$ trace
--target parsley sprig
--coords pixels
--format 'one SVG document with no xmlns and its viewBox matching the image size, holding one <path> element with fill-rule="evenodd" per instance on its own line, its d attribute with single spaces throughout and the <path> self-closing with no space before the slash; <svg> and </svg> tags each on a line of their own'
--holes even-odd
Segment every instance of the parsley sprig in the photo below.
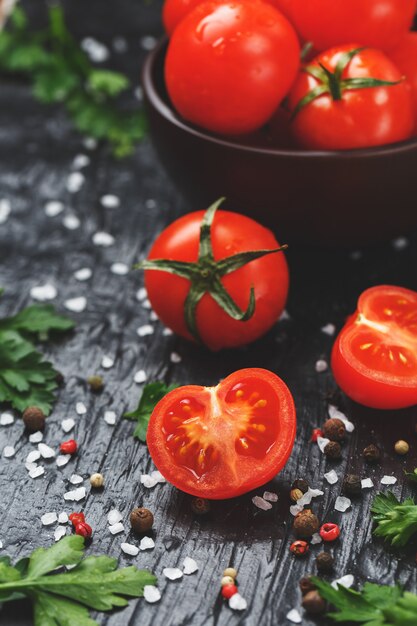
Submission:
<svg viewBox="0 0 417 626">
<path fill-rule="evenodd" d="M 388 541 L 394 546 L 402 547 L 407 544 L 411 537 L 417 533 L 417 506 L 411 498 L 406 499 L 402 504 L 391 491 L 386 494 L 378 494 L 374 499 L 371 511 L 377 524 L 377 528 L 374 532 L 376 536 L 384 537 Z"/>
<path fill-rule="evenodd" d="M 57 314 L 52 305 L 33 305 L 23 310 L 15 316 L 0 319 L 0 403 L 8 403 L 19 411 L 23 411 L 29 406 L 36 406 L 43 410 L 46 415 L 50 413 L 54 400 L 54 391 L 57 387 L 56 377 L 57 373 L 50 362 L 45 361 L 42 354 L 38 351 L 33 342 L 37 339 L 47 339 L 51 333 L 68 331 L 74 327 L 74 322 L 67 317 Z"/>
<path fill-rule="evenodd" d="M 137 438 L 142 442 L 146 442 L 146 435 L 149 422 L 152 412 L 158 402 L 170 391 L 178 387 L 177 384 L 166 385 L 163 381 L 156 381 L 148 384 L 144 387 L 137 409 L 129 413 L 124 414 L 124 418 L 137 421 L 137 424 L 133 436 Z"/>
<path fill-rule="evenodd" d="M 360 592 L 340 586 L 335 590 L 329 583 L 314 577 L 313 582 L 322 597 L 337 609 L 328 614 L 333 620 L 340 623 L 353 622 L 367 626 L 411 626 L 416 624 L 417 606 L 417 596 L 409 592 L 405 592 L 398 586 L 393 587 L 385 585 L 366 583 Z"/>
<path fill-rule="evenodd" d="M 108 611 L 115 607 L 122 607 L 128 604 L 126 597 L 139 597 L 143 595 L 144 585 L 155 585 L 156 577 L 144 570 L 139 570 L 133 566 L 117 570 L 117 560 L 106 556 L 91 556 L 84 558 L 84 539 L 76 534 L 64 538 L 48 549 L 40 548 L 35 550 L 29 558 L 25 558 L 12 566 L 9 557 L 0 558 L 0 602 L 6 602 L 28 597 L 33 601 L 35 626 L 97 626 L 97 622 L 89 617 L 88 608 L 100 611 Z M 76 565 L 68 571 L 59 568 L 70 565 Z"/>
<path fill-rule="evenodd" d="M 142 139 L 146 130 L 145 117 L 141 111 L 129 112 L 121 109 L 117 104 L 116 100 L 130 85 L 128 78 L 123 74 L 105 69 L 96 69 L 67 29 L 62 8 L 55 4 L 49 7 L 49 19 L 47 27 L 43 30 L 34 32 L 29 28 L 27 16 L 21 7 L 15 8 L 10 18 L 7 30 L 0 33 L 0 72 L 25 74 L 33 82 L 33 94 L 39 100 L 45 103 L 63 103 L 79 131 L 100 140 L 104 139 L 110 142 L 115 156 L 124 157 L 132 152 L 136 142 Z"/>
</svg>

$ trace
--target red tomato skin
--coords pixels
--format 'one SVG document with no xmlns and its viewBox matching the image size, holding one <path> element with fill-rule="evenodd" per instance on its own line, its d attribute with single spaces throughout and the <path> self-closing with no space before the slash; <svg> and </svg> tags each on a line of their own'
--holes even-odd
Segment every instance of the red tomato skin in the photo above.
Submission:
<svg viewBox="0 0 417 626">
<path fill-rule="evenodd" d="M 162 436 L 163 430 L 161 417 L 176 396 L 189 394 L 199 396 L 207 395 L 212 388 L 190 385 L 178 388 L 168 393 L 155 407 L 150 419 L 147 434 L 147 443 L 150 454 L 155 465 L 166 479 L 177 488 L 191 495 L 212 500 L 220 500 L 236 497 L 265 484 L 274 478 L 285 465 L 292 451 L 296 434 L 296 412 L 294 402 L 290 391 L 284 382 L 276 375 L 268 370 L 260 368 L 247 368 L 235 372 L 219 383 L 218 387 L 225 386 L 231 387 L 245 378 L 258 377 L 267 382 L 280 398 L 281 414 L 280 435 L 277 439 L 275 448 L 268 460 L 259 461 L 259 467 L 241 485 L 234 485 L 221 475 L 214 485 L 200 484 L 191 478 L 189 473 L 180 468 L 174 466 L 167 453 Z"/>
<path fill-rule="evenodd" d="M 262 336 L 278 319 L 285 306 L 289 284 L 289 276 L 285 253 L 281 252 L 257 260 L 222 278 L 222 282 L 229 294 L 242 309 L 247 310 L 251 285 L 255 288 L 256 307 L 253 317 L 245 322 L 233 320 L 215 302 L 209 294 L 204 295 L 197 308 L 197 327 L 206 346 L 215 351 L 247 344 Z M 260 249 L 276 249 L 279 245 L 272 232 L 250 218 L 231 212 L 218 210 L 212 226 L 212 241 L 214 258 L 218 260 L 245 251 Z M 152 270 L 145 270 L 145 284 L 153 309 L 164 324 L 181 336 L 191 339 L 184 320 L 184 303 L 188 293 L 190 284 L 186 279 L 163 272 Z M 195 263 L 198 257 L 200 226 L 205 211 L 198 211 L 181 217 L 166 228 L 156 240 L 149 254 L 149 259 L 164 258 Z"/>
<path fill-rule="evenodd" d="M 343 78 L 368 77 L 396 82 L 401 81 L 396 85 L 347 91 L 343 93 L 342 100 L 334 101 L 330 94 L 324 94 L 308 104 L 297 113 L 292 123 L 292 132 L 298 144 L 304 148 L 312 150 L 338 150 L 355 149 L 389 144 L 408 139 L 413 131 L 414 122 L 410 89 L 409 85 L 392 61 L 380 51 L 367 48 L 357 54 L 351 61 L 343 73 Z M 289 106 L 292 111 L 301 99 L 321 82 L 306 72 L 301 71 L 289 95 Z M 360 47 L 358 43 L 334 48 L 320 55 L 313 61 L 313 65 L 322 64 L 333 72 L 342 53 Z"/>
<path fill-rule="evenodd" d="M 409 32 L 403 39 L 399 46 L 390 53 L 390 57 L 407 79 L 411 89 L 413 104 L 415 125 L 414 130 L 414 134 L 417 135 L 417 33 L 413 32 Z"/>
<path fill-rule="evenodd" d="M 394 48 L 411 27 L 417 5 L 416 0 L 350 0 L 346 1 L 332 0 L 291 0 L 291 16 L 293 24 L 304 41 L 312 42 L 315 48 L 322 51 L 332 47 L 342 45 L 349 41 L 357 41 L 362 45 L 382 49 L 387 51 Z"/>
<path fill-rule="evenodd" d="M 270 118 L 288 92 L 296 76 L 299 66 L 300 47 L 296 33 L 287 19 L 269 4 L 254 0 L 234 0 L 221 2 L 208 0 L 195 8 L 179 23 L 170 40 L 165 63 L 165 80 L 169 95 L 177 111 L 187 120 L 210 131 L 228 135 L 237 135 L 257 130 Z"/>
</svg>

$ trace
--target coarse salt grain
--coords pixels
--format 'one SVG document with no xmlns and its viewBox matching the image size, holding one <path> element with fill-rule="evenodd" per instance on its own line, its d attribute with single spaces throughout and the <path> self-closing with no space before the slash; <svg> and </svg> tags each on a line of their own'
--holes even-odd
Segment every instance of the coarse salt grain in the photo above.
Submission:
<svg viewBox="0 0 417 626">
<path fill-rule="evenodd" d="M 149 317 L 151 321 L 155 321 L 159 320 L 159 318 L 155 311 L 151 311 Z"/>
<path fill-rule="evenodd" d="M 27 463 L 33 463 L 40 459 L 41 457 L 39 450 L 33 450 L 27 455 L 26 460 Z"/>
<path fill-rule="evenodd" d="M 83 145 L 86 149 L 90 150 L 94 150 L 97 146 L 98 144 L 97 140 L 93 137 L 85 137 L 83 140 Z"/>
<path fill-rule="evenodd" d="M 400 237 L 393 240 L 392 243 L 393 248 L 397 250 L 402 250 L 408 247 L 409 245 L 409 240 L 404 237 Z"/>
<path fill-rule="evenodd" d="M 72 163 L 72 167 L 75 169 L 81 169 L 89 165 L 90 163 L 90 157 L 84 154 L 79 154 L 74 157 L 74 159 Z"/>
<path fill-rule="evenodd" d="M 343 496 L 339 496 L 336 498 L 335 505 L 334 509 L 340 512 L 344 512 L 351 507 L 351 500 L 348 498 Z"/>
<path fill-rule="evenodd" d="M 324 449 L 325 449 L 327 445 L 330 441 L 328 438 L 320 437 L 321 436 L 317 437 L 317 443 L 319 448 L 322 453 L 324 453 Z"/>
<path fill-rule="evenodd" d="M 129 555 L 132 556 L 136 556 L 139 552 L 139 548 L 136 546 L 132 544 L 126 543 L 122 543 L 121 545 L 121 549 L 124 553 Z"/>
<path fill-rule="evenodd" d="M 290 507 L 290 512 L 294 517 L 304 509 L 303 505 L 296 504 L 291 506 Z"/>
<path fill-rule="evenodd" d="M 37 468 L 37 463 L 33 462 L 25 462 L 25 467 L 27 470 L 29 472 Z"/>
<path fill-rule="evenodd" d="M 150 477 L 157 481 L 157 483 L 165 483 L 166 481 L 166 480 L 163 476 L 158 470 L 154 470 L 153 472 L 152 470 Z"/>
<path fill-rule="evenodd" d="M 45 283 L 47 284 L 35 286 L 30 289 L 30 296 L 35 300 L 43 302 L 43 301 L 47 301 L 55 299 L 57 295 L 57 290 L 55 286 L 49 283 Z"/>
<path fill-rule="evenodd" d="M 345 414 L 338 410 L 337 407 L 333 406 L 334 405 L 329 405 L 328 409 L 329 417 L 334 419 L 338 419 L 341 420 L 344 424 L 347 432 L 351 432 L 350 433 L 354 431 L 354 424 L 347 418 Z"/>
<path fill-rule="evenodd" d="M 83 478 L 82 476 L 76 474 L 72 474 L 69 480 L 70 483 L 75 485 L 78 484 L 82 483 L 84 479 Z"/>
<path fill-rule="evenodd" d="M 81 42 L 81 47 L 88 56 L 90 60 L 96 63 L 101 63 L 107 60 L 109 56 L 109 51 L 107 47 L 102 43 L 92 37 L 85 37 Z"/>
<path fill-rule="evenodd" d="M 317 360 L 315 364 L 315 370 L 317 373 L 321 373 L 326 371 L 328 369 L 328 365 L 326 361 L 322 359 L 318 360 Z"/>
<path fill-rule="evenodd" d="M 69 520 L 68 514 L 65 512 L 61 512 L 58 516 L 58 520 L 59 524 L 64 524 L 68 522 Z"/>
<path fill-rule="evenodd" d="M 141 45 L 142 48 L 147 51 L 150 51 L 156 46 L 157 40 L 155 37 L 148 35 L 143 37 L 142 37 L 140 41 Z"/>
<path fill-rule="evenodd" d="M 292 609 L 287 613 L 286 618 L 293 623 L 298 624 L 300 624 L 302 621 L 301 615 L 297 609 Z"/>
<path fill-rule="evenodd" d="M 1 199 L 0 202 L 0 224 L 4 224 L 7 220 L 11 212 L 11 208 L 10 201 L 7 199 Z"/>
<path fill-rule="evenodd" d="M 150 300 L 146 298 L 146 299 L 142 301 L 142 304 L 143 308 L 147 309 L 151 309 L 152 307 Z"/>
<path fill-rule="evenodd" d="M 145 287 L 141 287 L 137 292 L 136 294 L 136 298 L 138 301 L 142 301 L 146 299 L 147 297 L 147 291 Z"/>
<path fill-rule="evenodd" d="M 119 533 L 124 532 L 124 527 L 123 523 L 119 522 L 109 526 L 109 529 L 110 533 L 114 535 Z"/>
<path fill-rule="evenodd" d="M 75 215 L 73 214 L 69 214 L 63 217 L 63 226 L 69 230 L 75 230 L 79 228 L 81 224 L 80 219 Z"/>
<path fill-rule="evenodd" d="M 310 504 L 313 498 L 321 496 L 325 493 L 319 489 L 309 488 L 307 492 L 297 501 L 297 504 L 302 506 Z"/>
<path fill-rule="evenodd" d="M 74 490 L 69 491 L 65 493 L 64 494 L 64 499 L 68 501 L 79 501 L 86 497 L 86 491 L 85 487 L 81 487 Z"/>
<path fill-rule="evenodd" d="M 331 583 L 331 586 L 335 589 L 337 589 L 338 585 L 347 588 L 351 588 L 354 583 L 354 576 L 349 574 L 347 574 L 336 580 Z"/>
<path fill-rule="evenodd" d="M 147 336 L 153 334 L 154 332 L 154 328 L 153 326 L 149 324 L 147 324 L 140 326 L 137 330 L 137 334 L 141 337 Z"/>
<path fill-rule="evenodd" d="M 122 514 L 117 509 L 113 509 L 108 513 L 107 518 L 107 520 L 109 525 L 113 525 L 121 521 L 123 518 Z"/>
<path fill-rule="evenodd" d="M 29 442 L 32 443 L 38 443 L 42 441 L 43 439 L 43 435 L 42 431 L 36 431 L 36 432 L 31 434 L 29 437 Z"/>
<path fill-rule="evenodd" d="M 172 581 L 179 579 L 183 577 L 183 572 L 178 568 L 164 568 L 163 571 L 163 575 L 167 578 Z"/>
<path fill-rule="evenodd" d="M 81 188 L 84 183 L 85 179 L 84 175 L 80 172 L 76 171 L 70 174 L 67 179 L 66 184 L 66 188 L 68 192 L 73 193 L 77 193 Z"/>
<path fill-rule="evenodd" d="M 113 245 L 115 241 L 114 237 L 110 234 L 106 232 L 100 231 L 94 234 L 92 238 L 93 244 L 97 246 L 104 247 L 108 247 Z"/>
<path fill-rule="evenodd" d="M 67 531 L 66 527 L 62 526 L 58 526 L 55 530 L 54 532 L 54 536 L 55 542 L 57 542 L 65 536 Z"/>
<path fill-rule="evenodd" d="M 374 484 L 371 478 L 366 478 L 361 480 L 361 485 L 362 489 L 373 488 L 374 486 Z"/>
<path fill-rule="evenodd" d="M 147 380 L 147 376 L 145 371 L 143 370 L 139 370 L 135 373 L 134 378 L 134 382 L 139 384 L 144 382 Z"/>
<path fill-rule="evenodd" d="M 278 494 L 277 494 L 273 492 L 265 491 L 263 495 L 263 499 L 269 502 L 277 502 L 278 500 Z"/>
<path fill-rule="evenodd" d="M 286 321 L 291 319 L 289 314 L 287 310 L 284 309 L 281 314 L 279 318 L 279 321 Z"/>
<path fill-rule="evenodd" d="M 148 537 L 143 537 L 140 543 L 139 547 L 141 551 L 142 551 L 155 548 L 155 543 L 153 539 Z"/>
<path fill-rule="evenodd" d="M 3 547 L 3 543 L 4 542 L 0 541 L 0 549 L 4 548 Z"/>
<path fill-rule="evenodd" d="M 66 419 L 61 422 L 61 426 L 64 432 L 67 433 L 71 431 L 74 427 L 75 425 L 75 421 L 71 418 L 67 418 L 69 419 Z"/>
<path fill-rule="evenodd" d="M 311 538 L 310 542 L 313 546 L 314 545 L 322 543 L 322 539 L 319 533 L 314 533 Z"/>
<path fill-rule="evenodd" d="M 190 575 L 196 572 L 199 568 L 195 560 L 189 557 L 185 557 L 184 561 L 183 562 L 183 573 L 186 575 Z"/>
<path fill-rule="evenodd" d="M 14 456 L 16 452 L 15 448 L 12 446 L 5 446 L 3 450 L 3 456 L 6 458 L 10 458 Z"/>
<path fill-rule="evenodd" d="M 391 476 L 385 475 L 381 480 L 381 484 L 386 485 L 392 485 L 397 483 L 397 478 L 393 476 Z"/>
<path fill-rule="evenodd" d="M 56 456 L 55 451 L 51 447 L 44 443 L 39 443 L 38 445 L 38 449 L 41 455 L 44 459 L 47 459 L 52 458 Z"/>
<path fill-rule="evenodd" d="M 327 335 L 332 336 L 335 334 L 336 328 L 334 324 L 330 323 L 327 324 L 321 328 L 321 332 L 322 332 Z"/>
<path fill-rule="evenodd" d="M 77 297 L 66 300 L 64 303 L 65 308 L 71 311 L 72 312 L 82 312 L 86 309 L 87 303 L 87 299 L 83 296 L 79 296 L 81 297 Z"/>
<path fill-rule="evenodd" d="M 116 413 L 113 411 L 107 410 L 109 411 L 105 411 L 104 416 L 104 420 L 107 424 L 112 426 L 115 425 L 116 421 Z"/>
<path fill-rule="evenodd" d="M 71 459 L 71 455 L 69 454 L 65 455 L 59 455 L 56 459 L 56 464 L 58 467 L 62 467 L 66 465 L 70 460 Z"/>
<path fill-rule="evenodd" d="M 60 214 L 64 209 L 65 208 L 63 203 L 59 201 L 50 201 L 45 204 L 44 208 L 45 214 L 49 217 L 54 217 Z"/>
<path fill-rule="evenodd" d="M 120 262 L 116 262 L 111 265 L 110 270 L 113 274 L 121 276 L 123 276 L 128 274 L 130 270 L 129 266 L 123 263 Z"/>
<path fill-rule="evenodd" d="M 145 201 L 145 207 L 148 209 L 152 209 L 156 208 L 157 204 L 155 199 L 151 198 L 150 198 Z"/>
<path fill-rule="evenodd" d="M 328 483 L 332 485 L 337 483 L 339 479 L 334 469 L 329 472 L 324 474 L 324 478 L 326 479 Z"/>
<path fill-rule="evenodd" d="M 262 497 L 258 496 L 254 496 L 252 499 L 252 503 L 258 508 L 265 511 L 269 510 L 272 508 L 272 504 L 263 499 Z"/>
<path fill-rule="evenodd" d="M 169 336 L 173 335 L 173 331 L 167 327 L 163 329 L 162 334 L 165 336 Z"/>
<path fill-rule="evenodd" d="M 141 484 L 142 484 L 147 488 L 152 488 L 159 482 L 156 478 L 151 476 L 147 474 L 142 474 L 140 480 Z"/>
<path fill-rule="evenodd" d="M 45 472 L 44 468 L 40 466 L 37 467 L 29 471 L 29 477 L 33 479 L 37 478 L 43 475 Z"/>
<path fill-rule="evenodd" d="M 118 36 L 113 39 L 112 44 L 114 51 L 118 53 L 123 53 L 127 51 L 128 49 L 128 43 L 126 39 L 124 37 Z"/>
<path fill-rule="evenodd" d="M 78 270 L 74 273 L 74 275 L 75 279 L 81 282 L 82 282 L 86 281 L 90 279 L 92 275 L 92 270 L 89 268 L 82 268 Z"/>
<path fill-rule="evenodd" d="M 87 410 L 85 404 L 82 402 L 77 402 L 76 405 L 76 413 L 79 415 L 83 415 L 87 413 Z"/>
<path fill-rule="evenodd" d="M 152 585 L 145 585 L 143 591 L 143 596 L 146 602 L 150 603 L 154 603 L 158 602 L 161 598 L 161 594 L 158 588 Z"/>
<path fill-rule="evenodd" d="M 101 366 L 105 369 L 109 369 L 113 367 L 114 365 L 114 361 L 111 357 L 104 355 L 101 362 Z"/>
<path fill-rule="evenodd" d="M 172 352 L 170 355 L 170 361 L 175 364 L 179 363 L 182 361 L 182 357 L 177 353 L 176 352 Z"/>
<path fill-rule="evenodd" d="M 120 206 L 120 199 L 116 196 L 112 194 L 106 194 L 101 197 L 100 202 L 103 207 L 111 209 L 116 208 Z"/>
<path fill-rule="evenodd" d="M 246 609 L 247 607 L 247 603 L 245 599 L 238 593 L 234 593 L 230 598 L 228 604 L 229 602 L 229 607 L 234 610 L 241 611 Z"/>
<path fill-rule="evenodd" d="M 12 414 L 5 412 L 0 415 L 0 424 L 1 426 L 5 426 L 10 425 L 14 423 L 14 417 Z"/>
<path fill-rule="evenodd" d="M 54 512 L 48 512 L 41 516 L 41 523 L 46 526 L 50 525 L 56 522 L 58 518 L 56 513 Z"/>
</svg>

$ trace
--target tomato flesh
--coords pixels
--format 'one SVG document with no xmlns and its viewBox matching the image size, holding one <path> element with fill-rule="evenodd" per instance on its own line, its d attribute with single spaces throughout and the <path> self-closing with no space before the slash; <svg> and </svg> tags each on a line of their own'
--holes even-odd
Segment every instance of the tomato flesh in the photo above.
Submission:
<svg viewBox="0 0 417 626">
<path fill-rule="evenodd" d="M 284 465 L 292 449 L 295 435 L 296 421 L 294 404 L 290 392 L 281 379 L 271 372 L 256 368 L 237 371 L 215 387 L 187 386 L 173 390 L 162 399 L 154 409 L 149 423 L 147 439 L 149 451 L 157 467 L 166 479 L 181 490 L 196 496 L 211 499 L 222 499 L 237 496 L 261 485 L 273 478 Z"/>
<path fill-rule="evenodd" d="M 336 381 L 346 394 L 359 403 L 375 408 L 395 409 L 411 406 L 417 403 L 417 293 L 400 287 L 380 286 L 365 291 L 359 299 L 357 312 L 348 321 L 336 340 L 332 353 L 332 368 Z"/>
</svg>

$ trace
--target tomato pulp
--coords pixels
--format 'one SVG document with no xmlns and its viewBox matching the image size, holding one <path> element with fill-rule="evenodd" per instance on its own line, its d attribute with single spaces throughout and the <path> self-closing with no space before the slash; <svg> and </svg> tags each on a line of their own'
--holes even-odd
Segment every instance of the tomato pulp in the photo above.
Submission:
<svg viewBox="0 0 417 626">
<path fill-rule="evenodd" d="M 356 313 L 349 319 L 337 338 L 332 351 L 332 369 L 336 381 L 345 393 L 354 400 L 366 406 L 383 409 L 399 409 L 417 404 L 417 293 L 400 287 L 390 286 L 377 286 L 367 290 L 360 296 Z"/>
<path fill-rule="evenodd" d="M 156 406 L 151 416 L 147 433 L 147 442 L 150 454 L 157 468 L 168 481 L 181 490 L 195 496 L 210 499 L 223 499 L 237 496 L 263 485 L 274 477 L 284 466 L 292 450 L 296 429 L 296 416 L 294 404 L 290 391 L 280 378 L 268 370 L 253 368 L 236 371 L 214 387 L 206 387 L 191 385 L 178 388 L 167 394 Z"/>
</svg>

